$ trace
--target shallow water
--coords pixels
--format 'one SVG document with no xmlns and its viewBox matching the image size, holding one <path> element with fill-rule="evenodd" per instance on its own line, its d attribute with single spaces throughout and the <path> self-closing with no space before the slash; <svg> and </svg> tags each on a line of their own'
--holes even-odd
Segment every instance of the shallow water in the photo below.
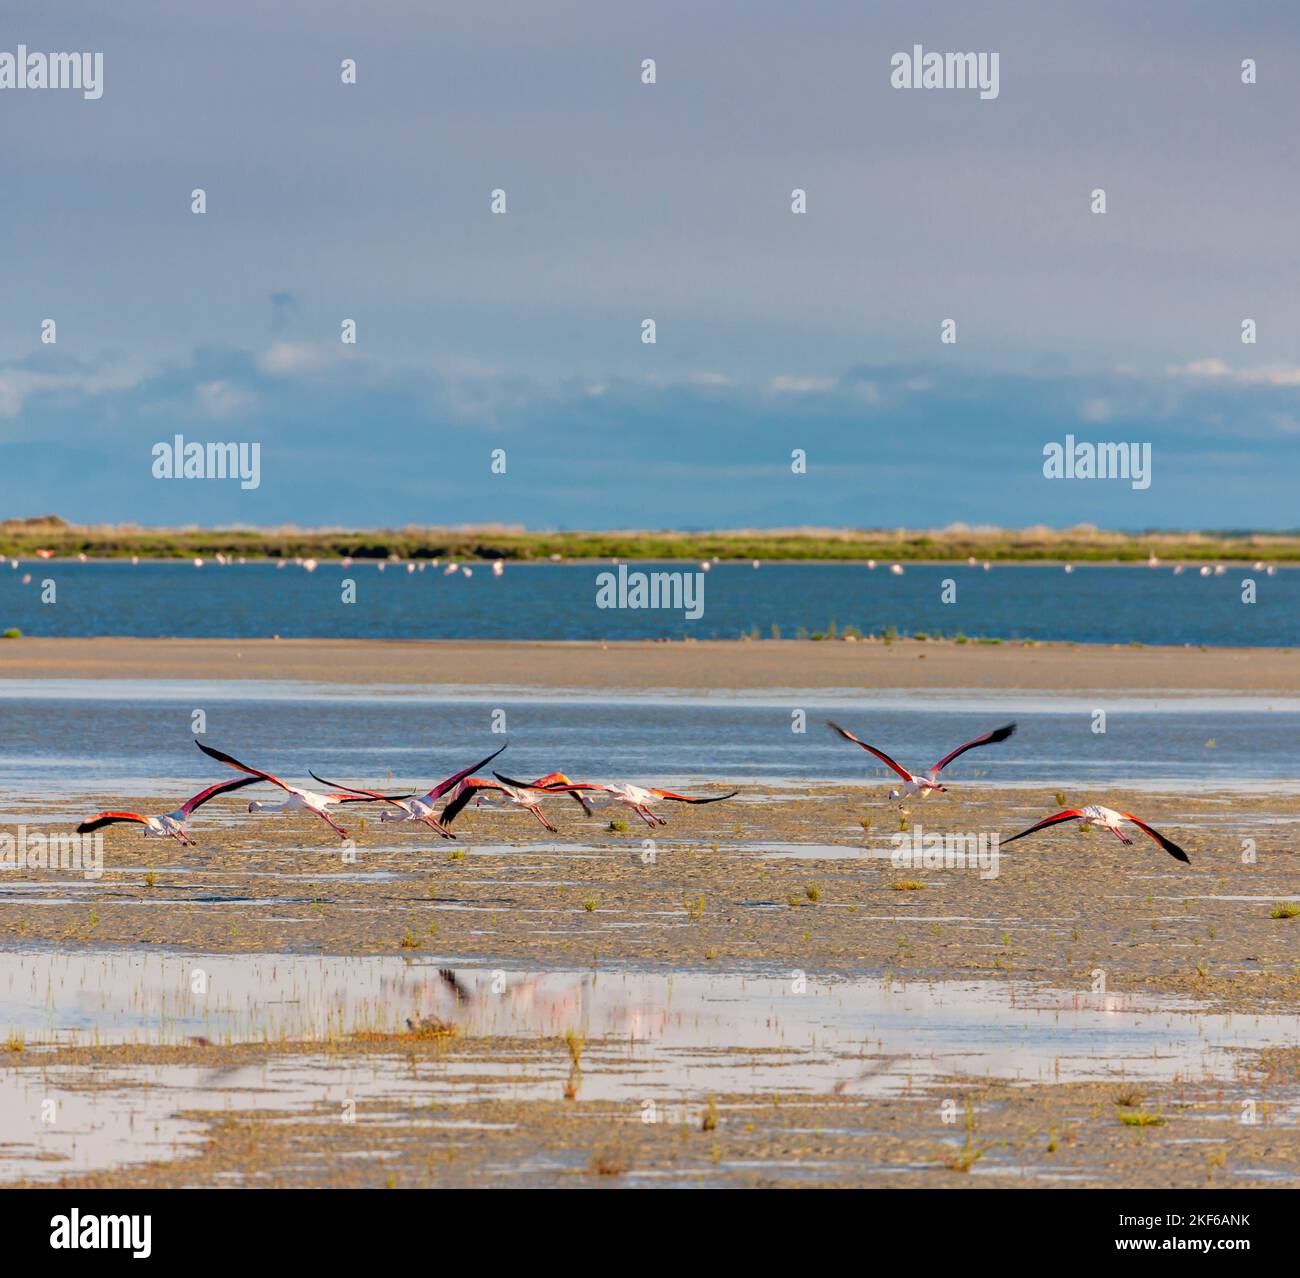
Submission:
<svg viewBox="0 0 1300 1278">
<path fill-rule="evenodd" d="M 1077 566 L 1069 575 L 1058 565 L 906 565 L 902 576 L 862 564 L 718 563 L 704 574 L 703 615 L 691 621 L 680 611 L 597 608 L 597 577 L 612 566 L 600 563 L 510 564 L 498 578 L 487 564 L 472 565 L 473 576 L 444 575 L 443 566 L 409 573 L 404 565 L 322 562 L 313 573 L 293 564 L 255 563 L 196 567 L 186 562 L 23 563 L 16 571 L 0 560 L 0 622 L 36 636 L 126 635 L 130 636 L 562 639 L 733 638 L 756 627 L 765 637 L 775 624 L 788 639 L 802 627 L 815 634 L 833 621 L 874 634 L 894 626 L 899 632 L 1119 643 L 1290 646 L 1300 644 L 1300 570 L 1279 566 L 1274 576 L 1240 566 L 1203 578 L 1195 565 L 1176 577 L 1171 566 Z M 635 570 L 695 571 L 698 564 L 633 564 Z M 56 582 L 58 604 L 41 604 L 42 582 Z M 1242 581 L 1256 581 L 1257 603 L 1242 604 Z M 356 604 L 340 602 L 344 578 L 357 585 Z M 956 583 L 956 602 L 940 602 L 946 580 Z"/>
<path fill-rule="evenodd" d="M 669 1114 L 698 1108 L 711 1094 L 897 1096 L 933 1087 L 953 1073 L 1039 1083 L 1095 1079 L 1232 1081 L 1236 1048 L 1300 1043 L 1300 1016 L 1204 1014 L 1191 1002 L 1035 988 L 1023 982 L 805 978 L 795 972 L 698 973 L 495 970 L 457 960 L 86 951 L 59 954 L 44 949 L 0 952 L 0 1036 L 22 1034 L 27 1048 L 0 1061 L 0 1179 L 57 1175 L 181 1152 L 201 1135 L 203 1124 L 176 1118 L 177 1111 L 252 1108 L 337 1113 L 346 1100 L 389 1098 L 420 1105 L 488 1098 L 556 1098 L 570 1073 L 562 1038 L 570 1030 L 584 1039 L 581 1097 L 627 1105 L 633 1117 L 650 1101 Z M 191 1065 L 95 1068 L 93 1094 L 78 1089 L 88 1071 L 40 1064 L 53 1043 L 178 1043 L 199 1035 L 215 1043 L 285 1039 L 324 1041 L 360 1031 L 397 1031 L 414 1016 L 437 1016 L 469 1035 L 503 1039 L 502 1056 L 489 1061 L 447 1055 L 413 1065 L 398 1053 L 355 1059 L 309 1055 L 273 1057 L 261 1064 L 224 1070 Z M 42 1120 L 41 1104 L 53 1098 L 59 1108 L 55 1123 Z M 534 1051 L 504 1041 L 544 1039 Z"/>
<path fill-rule="evenodd" d="M 965 740 L 1014 718 L 1020 731 L 1006 743 L 968 753 L 945 774 L 954 783 L 1175 787 L 1191 779 L 1201 788 L 1239 788 L 1278 781 L 1300 788 L 1295 742 L 1300 738 L 1300 699 L 1196 696 L 1061 697 L 963 693 L 954 698 L 930 694 L 809 691 L 743 696 L 520 694 L 466 688 L 452 696 L 423 689 L 320 689 L 311 685 L 228 682 L 32 681 L 0 680 L 0 808 L 21 814 L 23 798 L 108 793 L 188 796 L 223 769 L 200 756 L 191 739 L 193 713 L 205 711 L 205 741 L 289 779 L 308 783 L 309 767 L 336 781 L 430 783 L 510 743 L 494 766 L 523 780 L 557 769 L 576 777 L 637 780 L 663 786 L 710 779 L 736 782 L 861 781 L 884 792 L 893 776 L 863 751 L 829 732 L 822 720 L 832 717 L 917 771 Z M 1097 709 L 1106 711 L 1105 732 L 1092 731 Z"/>
</svg>

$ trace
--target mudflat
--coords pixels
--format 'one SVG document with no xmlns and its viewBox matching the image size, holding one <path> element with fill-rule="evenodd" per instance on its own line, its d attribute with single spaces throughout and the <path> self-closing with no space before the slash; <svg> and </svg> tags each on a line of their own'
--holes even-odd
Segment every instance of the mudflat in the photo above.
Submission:
<svg viewBox="0 0 1300 1278">
<path fill-rule="evenodd" d="M 495 687 L 718 690 L 809 688 L 1017 689 L 1084 693 L 1096 690 L 1284 694 L 1300 690 L 1300 653 L 1292 649 L 1147 647 L 1004 641 L 904 640 L 818 641 L 782 640 L 671 642 L 557 642 L 141 639 L 27 638 L 0 642 L 0 679 L 59 678 L 285 680 L 341 684 L 480 685 Z"/>
</svg>

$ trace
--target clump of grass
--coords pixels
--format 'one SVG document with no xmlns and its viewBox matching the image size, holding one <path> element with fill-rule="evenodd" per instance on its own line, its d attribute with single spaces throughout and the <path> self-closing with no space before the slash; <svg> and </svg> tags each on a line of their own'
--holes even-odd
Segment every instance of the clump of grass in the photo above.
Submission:
<svg viewBox="0 0 1300 1278">
<path fill-rule="evenodd" d="M 865 833 L 869 833 L 872 827 L 873 822 L 871 816 L 867 816 L 860 819 L 859 823 L 864 832 Z"/>
<path fill-rule="evenodd" d="M 598 898 L 586 898 L 582 903 L 584 909 L 588 912 L 593 912 L 598 908 L 599 902 Z"/>
<path fill-rule="evenodd" d="M 1059 790 L 1054 793 L 1054 800 L 1059 808 L 1065 808 L 1069 806 L 1067 796 Z"/>
<path fill-rule="evenodd" d="M 922 882 L 911 880 L 900 880 L 895 882 L 891 885 L 893 890 L 898 891 L 913 891 L 922 890 L 927 886 Z"/>
<path fill-rule="evenodd" d="M 1162 1112 L 1150 1112 L 1142 1110 L 1117 1110 L 1117 1115 L 1121 1123 L 1126 1126 L 1144 1128 L 1150 1126 L 1164 1125 L 1166 1120 Z"/>
<path fill-rule="evenodd" d="M 689 898 L 683 902 L 684 907 L 687 911 L 689 919 L 693 921 L 699 921 L 703 916 L 705 905 L 705 899 L 702 894 L 697 896 L 693 902 Z"/>
<path fill-rule="evenodd" d="M 588 1164 L 588 1174 L 607 1176 L 616 1176 L 624 1174 L 628 1169 L 628 1161 L 621 1151 L 614 1148 L 593 1151 Z"/>
<path fill-rule="evenodd" d="M 400 947 L 404 949 L 411 949 L 418 948 L 420 943 L 413 930 L 408 928 L 401 939 Z"/>
<path fill-rule="evenodd" d="M 816 904 L 821 899 L 821 890 L 818 884 L 809 884 L 805 889 L 805 894 L 807 898 L 811 903 Z"/>
<path fill-rule="evenodd" d="M 572 1065 L 575 1069 L 580 1067 L 581 1056 L 585 1046 L 585 1040 L 571 1028 L 565 1033 L 565 1041 Z"/>
<path fill-rule="evenodd" d="M 1300 916 L 1300 904 L 1293 902 L 1277 902 L 1269 915 L 1274 919 L 1288 919 Z"/>
<path fill-rule="evenodd" d="M 5 1048 L 8 1052 L 17 1053 L 22 1053 L 25 1049 L 25 1039 L 23 1035 L 16 1031 L 11 1031 L 7 1037 L 5 1044 Z"/>
<path fill-rule="evenodd" d="M 149 888 L 153 889 L 156 885 L 158 876 L 154 871 L 150 870 L 145 874 L 144 879 L 145 885 Z"/>
<path fill-rule="evenodd" d="M 5 639 L 21 639 L 22 633 L 18 627 L 4 629 L 2 637 Z"/>
<path fill-rule="evenodd" d="M 947 1169 L 961 1173 L 969 1173 L 971 1167 L 981 1159 L 994 1142 L 987 1142 L 977 1146 L 974 1141 L 974 1129 L 968 1129 L 962 1149 L 943 1157 L 942 1162 Z"/>
<path fill-rule="evenodd" d="M 701 1132 L 711 1132 L 717 1129 L 719 1118 L 719 1110 L 715 1098 L 711 1096 L 701 1122 Z"/>
<path fill-rule="evenodd" d="M 466 855 L 465 849 L 457 848 L 449 853 L 448 860 L 452 862 L 464 862 Z"/>
<path fill-rule="evenodd" d="M 426 1041 L 452 1037 L 459 1032 L 456 1025 L 436 1017 L 426 1017 L 422 1018 L 407 1018 L 406 1023 L 409 1038 Z"/>
<path fill-rule="evenodd" d="M 607 828 L 609 833 L 626 833 L 629 827 L 627 821 L 620 819 L 612 819 Z"/>
</svg>

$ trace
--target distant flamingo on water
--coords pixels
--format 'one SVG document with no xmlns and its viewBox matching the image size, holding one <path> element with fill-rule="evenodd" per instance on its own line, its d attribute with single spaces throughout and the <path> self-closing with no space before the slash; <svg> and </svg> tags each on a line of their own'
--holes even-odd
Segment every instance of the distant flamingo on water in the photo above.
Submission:
<svg viewBox="0 0 1300 1278">
<path fill-rule="evenodd" d="M 484 767 L 506 749 L 504 745 L 484 759 L 452 775 L 419 797 L 402 798 L 385 796 L 386 800 L 400 811 L 396 812 L 385 810 L 379 815 L 382 822 L 422 821 L 440 833 L 443 837 L 451 839 L 455 837 L 435 812 L 434 803 L 444 795 L 449 793 L 475 772 Z M 309 774 L 322 784 L 355 794 L 373 796 L 373 791 L 357 790 L 325 779 L 313 771 Z"/>
<path fill-rule="evenodd" d="M 85 834 L 115 823 L 137 823 L 143 825 L 145 837 L 154 836 L 171 837 L 185 845 L 196 846 L 196 842 L 188 835 L 186 827 L 191 816 L 198 808 L 216 796 L 257 783 L 259 778 L 251 776 L 212 785 L 195 795 L 174 812 L 158 816 L 150 816 L 124 811 L 106 811 L 78 824 L 77 834 Z"/>
<path fill-rule="evenodd" d="M 272 774 L 243 764 L 229 755 L 208 746 L 196 740 L 195 744 L 207 755 L 229 766 L 247 773 L 254 778 L 266 781 L 285 791 L 289 796 L 284 802 L 276 804 L 259 801 L 250 802 L 248 810 L 252 812 L 265 811 L 297 811 L 312 812 L 323 820 L 342 838 L 348 838 L 348 832 L 328 815 L 327 809 L 338 804 L 374 801 L 389 801 L 394 798 L 408 798 L 410 795 L 392 796 L 369 792 L 337 792 L 322 794 L 290 785 Z"/>
<path fill-rule="evenodd" d="M 1129 821 L 1176 859 L 1185 863 L 1191 863 L 1184 850 L 1150 826 L 1132 814 L 1122 813 L 1100 805 L 1089 805 L 1082 808 L 1067 809 L 1042 820 L 1017 834 L 1000 841 L 1001 845 L 1020 839 L 1039 830 L 1077 819 L 1083 828 L 1092 828 L 1110 831 L 1125 845 L 1132 845 L 1133 841 L 1120 830 L 1121 821 Z"/>
<path fill-rule="evenodd" d="M 1004 741 L 1014 734 L 1017 726 L 1014 722 L 989 732 L 962 745 L 945 756 L 932 767 L 927 774 L 919 776 L 909 772 L 881 750 L 862 741 L 850 732 L 829 720 L 827 726 L 849 741 L 858 745 L 879 759 L 902 778 L 904 783 L 900 789 L 890 790 L 888 798 L 899 799 L 914 795 L 924 798 L 929 792 L 946 792 L 947 787 L 938 783 L 938 774 L 949 764 L 970 749 Z"/>
</svg>

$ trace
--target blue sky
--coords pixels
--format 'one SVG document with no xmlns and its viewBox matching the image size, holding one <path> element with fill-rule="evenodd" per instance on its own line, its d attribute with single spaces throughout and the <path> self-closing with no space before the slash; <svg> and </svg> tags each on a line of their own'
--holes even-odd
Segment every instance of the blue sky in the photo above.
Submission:
<svg viewBox="0 0 1300 1278">
<path fill-rule="evenodd" d="M 0 91 L 5 171 L 0 186 L 0 516 L 56 512 L 84 522 L 368 524 L 502 522 L 538 527 L 1027 524 L 1295 528 L 1300 447 L 1300 291 L 1295 288 L 1297 21 L 1285 4 L 937 4 L 712 4 L 301 2 L 184 7 L 160 0 L 8 4 L 0 21 L 0 49 L 103 50 L 105 94 Z M 261 442 L 262 487 L 152 479 L 151 445 L 173 437 Z M 1152 487 L 1044 480 L 1042 448 L 1065 437 L 1152 443 Z M 890 89 L 889 58 L 912 47 L 999 52 L 1000 95 Z M 358 322 L 356 347 L 338 342 L 341 319 Z M 358 84 L 339 83 L 342 58 L 357 59 Z M 792 188 L 808 191 L 808 214 L 790 214 Z M 192 188 L 207 190 L 208 213 L 190 214 Z M 1240 83 L 1244 57 L 1258 60 L 1258 84 Z M 656 58 L 658 83 L 639 82 L 643 57 Z M 807 451 L 808 474 L 791 474 L 791 449 Z M 504 218 L 488 211 L 495 187 L 508 193 Z M 958 343 L 940 344 L 939 324 L 956 319 Z M 59 322 L 56 346 L 38 340 L 47 317 Z M 1106 188 L 1107 213 L 1089 211 L 1092 188 Z M 1260 326 L 1257 345 L 1239 341 L 1246 317 Z M 490 473 L 494 448 L 507 450 L 507 474 Z M 656 319 L 657 344 L 640 342 L 643 318 Z"/>
</svg>

